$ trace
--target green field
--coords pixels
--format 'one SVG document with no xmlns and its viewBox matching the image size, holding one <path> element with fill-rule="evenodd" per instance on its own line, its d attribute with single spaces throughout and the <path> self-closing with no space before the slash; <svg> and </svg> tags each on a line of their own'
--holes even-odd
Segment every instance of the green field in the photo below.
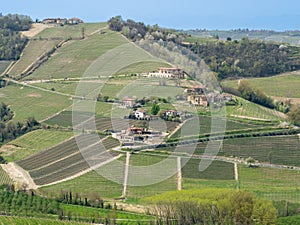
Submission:
<svg viewBox="0 0 300 225">
<path fill-rule="evenodd" d="M 63 190 L 67 191 L 71 191 L 78 194 L 83 196 L 88 195 L 92 196 L 95 193 L 99 194 L 103 198 L 114 198 L 122 196 L 122 185 L 108 180 L 97 173 L 98 172 L 93 171 L 72 180 L 71 180 L 51 186 L 43 187 L 40 189 L 43 193 L 58 195 Z"/>
<path fill-rule="evenodd" d="M 11 63 L 11 61 L 9 61 L 1 60 L 0 63 L 0 74 L 2 74 Z"/>
<path fill-rule="evenodd" d="M 18 77 L 23 72 L 41 56 L 45 53 L 51 50 L 57 44 L 61 41 L 57 40 L 31 40 L 27 45 L 25 48 L 21 57 L 16 63 L 13 67 L 11 71 L 9 73 L 10 76 L 14 77 Z"/>
<path fill-rule="evenodd" d="M 179 129 L 177 132 L 172 135 L 172 137 L 176 138 L 178 137 L 183 138 L 192 137 L 196 137 L 200 134 L 208 134 L 212 132 L 210 131 L 219 132 L 224 131 L 226 128 L 226 132 L 230 131 L 255 128 L 266 127 L 267 127 L 273 124 L 265 124 L 267 123 L 262 124 L 248 123 L 248 121 L 246 120 L 236 120 L 233 118 L 225 118 L 227 119 L 219 118 L 213 118 L 209 116 L 199 116 L 198 118 L 194 118 L 190 120 L 186 121 L 186 122 L 183 127 L 183 129 Z M 216 125 L 212 128 L 212 120 L 214 120 Z M 222 128 L 220 125 L 220 123 L 225 124 Z M 201 132 L 196 132 L 199 131 Z"/>
<path fill-rule="evenodd" d="M 117 222 L 118 225 L 128 225 L 141 224 L 146 225 L 150 223 L 147 221 L 154 221 L 154 217 L 149 215 L 133 213 L 128 212 L 119 210 L 114 211 L 112 210 L 104 209 L 100 209 L 73 205 L 69 205 L 63 204 L 65 205 L 61 205 L 62 209 L 68 214 L 69 213 L 74 216 L 83 218 L 86 217 L 95 218 L 95 223 L 105 223 L 105 219 L 107 218 L 111 218 L 114 213 L 115 213 L 115 218 Z"/>
<path fill-rule="evenodd" d="M 1 166 L 0 168 L 0 185 L 7 184 L 12 184 L 14 183 L 8 175 L 2 168 Z"/>
<path fill-rule="evenodd" d="M 168 191 L 177 190 L 177 184 L 176 175 L 169 177 L 161 181 L 150 185 L 144 186 L 127 186 L 127 192 L 126 197 L 129 202 L 139 202 L 143 198 L 160 194 Z M 128 180 L 129 184 L 132 180 L 136 181 L 138 178 L 141 182 L 145 179 L 147 179 L 147 174 L 149 172 L 142 167 L 154 165 L 166 159 L 166 157 L 162 156 L 149 155 L 139 154 L 132 154 L 130 158 L 130 165 L 136 167 L 136 168 L 140 167 L 144 172 L 140 174 L 135 170 L 131 172 L 131 170 L 129 167 L 129 175 Z M 176 158 L 169 160 L 168 166 L 170 162 L 175 172 L 176 170 Z M 165 174 L 163 173 L 157 175 L 159 176 Z M 130 172 L 133 174 L 130 176 Z M 149 171 L 150 169 L 152 167 L 149 167 Z"/>
<path fill-rule="evenodd" d="M 183 178 L 199 179 L 210 180 L 233 180 L 234 178 L 234 167 L 232 163 L 230 163 L 219 161 L 213 161 L 209 167 L 204 171 L 199 171 L 199 165 L 201 160 L 199 159 L 190 159 L 182 169 L 182 174 Z"/>
<path fill-rule="evenodd" d="M 255 192 L 258 196 L 277 201 L 286 200 L 293 202 L 300 202 L 300 193 L 299 189 L 300 183 L 300 171 L 295 171 L 278 169 L 264 168 L 251 168 L 244 166 L 239 166 L 239 174 L 240 188 L 251 192 Z"/>
<path fill-rule="evenodd" d="M 233 106 L 227 106 L 226 108 L 226 112 L 228 117 L 243 118 L 252 120 L 273 121 L 280 121 L 285 120 L 285 118 L 282 114 L 277 111 L 266 108 L 253 103 L 238 97 L 235 97 L 238 103 L 237 105 Z"/>
<path fill-rule="evenodd" d="M 27 157 L 33 154 L 43 150 L 51 147 L 67 139 L 73 137 L 74 133 L 70 131 L 48 130 L 37 130 L 26 134 L 10 142 L 6 145 L 1 147 L 0 151 L 3 151 L 2 156 L 4 156 L 7 161 L 13 161 L 22 159 Z"/>
<path fill-rule="evenodd" d="M 97 30 L 106 26 L 106 23 L 82 23 L 84 24 L 73 25 L 59 26 L 48 28 L 43 31 L 37 35 L 36 34 L 36 38 L 60 38 L 64 39 L 71 38 L 81 38 L 82 36 L 82 30 L 84 27 L 85 35 L 89 35 L 96 31 Z"/>
<path fill-rule="evenodd" d="M 16 225 L 86 225 L 90 223 L 71 222 L 69 221 L 64 221 L 47 219 L 43 219 L 26 217 L 7 216 L 0 216 L 0 224 L 3 225 L 11 224 Z"/>
<path fill-rule="evenodd" d="M 300 74 L 298 70 L 297 72 L 289 73 L 283 75 L 271 77 L 261 78 L 246 79 L 252 86 L 257 88 L 265 92 L 267 95 L 272 96 L 280 97 L 295 98 L 300 98 L 300 88 L 299 90 Z M 237 88 L 238 84 L 238 80 L 227 80 L 222 82 L 223 85 L 235 88 Z"/>
<path fill-rule="evenodd" d="M 296 166 L 300 165 L 299 161 L 300 153 L 299 137 L 291 135 L 289 136 L 275 136 L 253 137 L 239 138 L 231 139 L 227 139 L 223 140 L 223 143 L 219 152 L 219 155 L 224 155 L 230 157 L 238 157 L 245 158 L 251 157 L 261 162 L 270 162 L 274 164 Z M 208 143 L 199 143 L 195 151 L 196 154 L 203 154 Z"/>
<path fill-rule="evenodd" d="M 76 89 L 79 85 L 79 81 L 51 81 L 53 82 L 49 82 L 37 83 L 33 85 L 39 87 L 49 90 L 53 90 L 53 89 L 58 92 L 73 95 L 75 95 L 76 91 Z M 90 90 L 90 91 L 96 89 L 100 86 L 102 87 L 100 92 L 102 96 L 108 96 L 112 99 L 115 98 L 117 93 L 125 86 L 126 82 L 125 80 L 123 84 L 114 84 L 106 83 L 103 85 L 104 81 L 98 80 L 93 80 L 91 81 L 81 81 L 83 84 L 83 82 L 87 85 Z"/>
<path fill-rule="evenodd" d="M 108 51 L 117 47 L 123 44 L 127 44 L 119 48 L 127 55 L 121 55 L 119 54 L 114 57 L 115 61 L 110 61 L 105 63 L 105 67 L 98 66 L 100 67 L 86 76 L 91 77 L 106 76 L 117 73 L 121 69 L 129 66 L 139 59 L 141 62 L 145 61 L 158 62 L 158 64 L 152 66 L 156 68 L 161 65 L 162 65 L 160 60 L 154 58 L 144 51 L 133 44 L 129 44 L 127 40 L 117 33 L 107 30 L 105 34 L 95 34 L 86 39 L 67 44 L 62 47 L 41 67 L 28 77 L 25 79 L 42 79 L 67 78 L 82 77 L 90 65 L 99 57 Z M 116 67 L 116 60 L 121 68 Z M 133 69 L 135 69 L 137 65 L 133 65 Z M 135 59 L 132 62 L 131 59 Z"/>
<path fill-rule="evenodd" d="M 237 188 L 237 184 L 235 180 L 214 180 L 208 179 L 210 180 L 202 179 L 184 178 L 183 177 L 182 184 L 182 188 L 185 190 L 192 189 L 196 189 L 215 188 L 220 188 L 235 189 Z"/>
<path fill-rule="evenodd" d="M 44 119 L 60 111 L 65 108 L 69 107 L 72 103 L 68 97 L 49 92 L 45 92 L 32 88 L 24 86 L 12 84 L 4 88 L 0 89 L 1 101 L 2 101 L 11 106 L 12 111 L 15 113 L 14 120 L 19 120 L 24 122 L 28 117 L 35 117 L 35 119 L 40 120 Z"/>
<path fill-rule="evenodd" d="M 171 66 L 167 63 L 163 62 L 137 62 L 139 63 L 134 63 L 126 67 L 125 67 L 117 72 L 116 74 L 137 74 L 146 72 L 150 72 L 157 71 L 158 67 L 169 67 Z"/>
</svg>

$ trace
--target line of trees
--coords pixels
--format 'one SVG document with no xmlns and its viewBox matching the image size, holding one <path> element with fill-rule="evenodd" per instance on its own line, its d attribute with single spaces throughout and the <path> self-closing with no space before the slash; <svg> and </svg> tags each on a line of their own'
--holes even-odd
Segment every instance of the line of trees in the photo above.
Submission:
<svg viewBox="0 0 300 225">
<path fill-rule="evenodd" d="M 31 26 L 32 22 L 32 20 L 28 16 L 13 14 L 8 14 L 8 15 L 0 17 L 0 60 L 18 60 L 28 40 L 27 38 L 22 36 L 20 32 L 20 31 L 29 30 Z"/>
<path fill-rule="evenodd" d="M 295 106 L 292 106 L 288 114 L 287 114 L 289 118 L 295 125 L 300 126 L 300 106 L 293 105 Z"/>
<path fill-rule="evenodd" d="M 265 95 L 265 93 L 258 89 L 251 87 L 250 83 L 248 81 L 244 80 L 240 80 L 238 88 L 238 90 L 241 94 L 241 96 L 245 99 L 255 103 L 272 109 L 276 107 L 275 106 L 273 99 Z"/>
</svg>

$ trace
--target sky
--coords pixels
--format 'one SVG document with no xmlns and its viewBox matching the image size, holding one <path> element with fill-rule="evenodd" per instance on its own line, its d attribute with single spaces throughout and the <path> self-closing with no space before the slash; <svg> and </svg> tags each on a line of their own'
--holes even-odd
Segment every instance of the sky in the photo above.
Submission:
<svg viewBox="0 0 300 225">
<path fill-rule="evenodd" d="M 181 29 L 214 29 L 225 30 L 243 28 L 277 30 L 281 31 L 288 30 L 300 30 L 300 0 L 287 0 L 283 1 L 275 0 L 188 0 L 150 0 L 152 1 L 135 0 L 67 0 L 0 0 L 0 11 L 4 15 L 11 13 L 15 13 L 29 15 L 33 20 L 37 19 L 41 20 L 50 17 L 60 17 L 64 18 L 77 17 L 82 19 L 86 22 L 95 22 L 106 21 L 113 16 L 120 15 L 125 19 L 131 19 L 143 22 L 150 25 L 157 24 L 162 27 Z"/>
</svg>

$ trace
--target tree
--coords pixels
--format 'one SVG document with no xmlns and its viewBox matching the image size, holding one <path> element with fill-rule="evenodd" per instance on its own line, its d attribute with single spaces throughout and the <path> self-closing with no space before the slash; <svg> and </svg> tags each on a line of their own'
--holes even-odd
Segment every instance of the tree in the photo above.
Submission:
<svg viewBox="0 0 300 225">
<path fill-rule="evenodd" d="M 290 112 L 288 114 L 289 119 L 295 124 L 295 125 L 300 126 L 300 107 L 298 106 L 292 106 Z"/>
<path fill-rule="evenodd" d="M 160 106 L 158 104 L 154 103 L 152 106 L 150 113 L 153 115 L 157 115 L 160 110 Z"/>
<path fill-rule="evenodd" d="M 255 164 L 255 159 L 251 158 L 253 157 L 248 157 L 246 160 L 246 161 L 249 166 L 250 168 L 254 162 Z"/>
</svg>

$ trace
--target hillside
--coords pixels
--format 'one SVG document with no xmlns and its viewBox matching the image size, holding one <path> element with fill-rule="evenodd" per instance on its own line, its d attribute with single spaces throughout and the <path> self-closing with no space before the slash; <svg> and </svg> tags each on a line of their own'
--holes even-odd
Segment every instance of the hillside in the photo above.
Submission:
<svg viewBox="0 0 300 225">
<path fill-rule="evenodd" d="M 30 198 L 40 195 L 52 199 L 61 211 L 48 214 L 44 218 L 75 220 L 102 224 L 117 218 L 118 224 L 148 224 L 156 220 L 149 214 L 147 198 L 170 191 L 212 188 L 224 188 L 253 192 L 257 197 L 272 200 L 280 213 L 287 204 L 292 215 L 297 213 L 293 205 L 300 207 L 299 182 L 300 163 L 299 128 L 290 124 L 285 114 L 256 104 L 236 96 L 218 94 L 219 89 L 209 90 L 201 84 L 215 80 L 215 74 L 211 73 L 195 62 L 199 58 L 188 59 L 190 52 L 186 49 L 177 47 L 174 43 L 181 39 L 179 33 L 169 45 L 161 41 L 149 46 L 157 53 L 155 57 L 119 31 L 112 31 L 106 23 L 84 23 L 70 26 L 50 26 L 31 36 L 19 60 L 14 63 L 3 80 L 5 84 L 0 90 L 0 98 L 10 109 L 9 122 L 2 116 L 6 128 L 14 132 L 12 120 L 20 128 L 28 123 L 28 117 L 34 117 L 39 123 L 34 129 L 6 143 L 2 137 L 0 152 L 3 163 L 0 168 L 0 184 L 15 185 L 16 189 L 34 188 Z M 249 79 L 251 85 L 264 90 L 269 96 L 284 97 L 289 93 L 291 97 L 298 98 L 298 71 L 284 75 L 266 78 Z M 191 63 L 184 69 L 200 71 L 206 75 L 199 83 L 179 67 Z M 125 27 L 133 27 L 142 32 L 145 25 L 127 20 Z M 224 80 L 222 84 L 235 88 L 237 80 Z M 162 38 L 171 37 L 173 30 L 164 30 Z M 4 221 L 23 221 L 23 218 L 10 218 L 3 217 Z M 206 103 L 196 103 L 189 99 L 196 96 Z M 165 60 L 171 48 L 176 53 Z M 3 70 L 10 62 L 2 62 Z M 170 74 L 178 70 L 182 75 Z M 37 223 L 48 223 L 40 218 Z M 162 31 L 149 28 L 151 32 Z M 131 29 L 127 32 L 129 36 L 133 34 Z M 140 37 L 137 32 L 133 37 Z"/>
<path fill-rule="evenodd" d="M 238 29 L 234 30 L 227 31 L 217 30 L 189 30 L 186 32 L 194 36 L 205 38 L 213 38 L 217 36 L 223 40 L 227 40 L 225 39 L 230 38 L 233 40 L 240 40 L 245 37 L 247 37 L 251 39 L 259 39 L 265 41 L 275 42 L 282 43 L 288 43 L 294 45 L 298 45 L 300 44 L 299 40 L 300 32 L 298 31 L 284 31 L 284 32 L 268 30 L 257 30 L 241 29 Z"/>
</svg>

